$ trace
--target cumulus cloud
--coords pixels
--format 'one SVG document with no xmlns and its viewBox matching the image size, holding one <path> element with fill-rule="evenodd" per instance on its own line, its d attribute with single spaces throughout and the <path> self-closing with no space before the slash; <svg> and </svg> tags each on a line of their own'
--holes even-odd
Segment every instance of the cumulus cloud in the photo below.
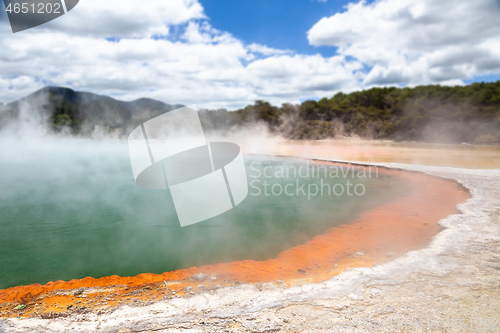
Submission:
<svg viewBox="0 0 500 333">
<path fill-rule="evenodd" d="M 196 104 L 204 108 L 240 108 L 261 98 L 275 104 L 298 101 L 308 98 L 331 96 L 339 91 L 348 92 L 375 85 L 416 84 L 435 82 L 443 84 L 462 84 L 463 78 L 500 71 L 500 30 L 495 21 L 500 8 L 493 0 L 434 2 L 427 0 L 383 0 L 370 4 L 363 2 L 349 5 L 344 12 L 321 20 L 308 32 L 311 44 L 337 46 L 338 53 L 332 57 L 299 54 L 291 50 L 282 50 L 254 43 L 247 44 L 226 32 L 213 28 L 197 0 L 152 0 L 138 6 L 134 2 L 85 0 L 66 15 L 45 25 L 16 34 L 0 24 L 0 77 L 1 101 L 7 102 L 25 95 L 46 85 L 58 85 L 112 96 L 125 100 L 148 97 L 175 104 Z"/>
<path fill-rule="evenodd" d="M 273 96 L 280 96 L 292 100 L 300 95 L 317 96 L 325 96 L 332 92 L 344 89 L 350 91 L 355 90 L 360 88 L 356 80 L 354 80 L 353 72 L 362 68 L 360 62 L 347 62 L 343 57 L 337 56 L 329 58 L 325 58 L 319 55 L 310 56 L 300 55 L 283 55 L 268 58 L 256 61 L 248 65 L 248 70 L 252 75 L 253 82 L 260 95 L 272 100 Z M 260 82 L 267 82 L 267 85 L 259 87 Z"/>
<path fill-rule="evenodd" d="M 69 13 L 71 13 L 40 27 L 40 31 L 62 31 L 74 35 L 82 35 L 100 37 L 145 37 L 153 35 L 169 35 L 169 26 L 186 23 L 193 19 L 204 18 L 203 7 L 195 0 L 150 0 L 143 2 L 116 0 L 85 0 L 79 2 L 78 6 Z"/>
<path fill-rule="evenodd" d="M 205 18 L 200 5 L 193 0 L 151 1 L 147 3 L 148 9 L 134 9 L 132 3 L 125 2 L 115 13 L 109 13 L 118 3 L 114 1 L 97 3 L 94 9 L 91 0 L 86 0 L 68 14 L 50 24 L 18 34 L 0 34 L 3 50 L 0 56 L 0 87 L 7 87 L 1 98 L 5 101 L 20 97 L 48 84 L 71 87 L 75 89 L 110 95 L 126 100 L 144 97 L 159 99 L 168 103 L 197 104 L 201 107 L 235 109 L 251 103 L 258 99 L 265 99 L 275 104 L 286 102 L 299 102 L 301 98 L 330 95 L 341 89 L 360 89 L 359 82 L 353 72 L 362 66 L 357 62 L 347 62 L 341 57 L 324 58 L 318 55 L 298 55 L 289 50 L 281 50 L 254 43 L 247 45 L 230 34 L 213 28 Z"/>
<path fill-rule="evenodd" d="M 251 43 L 253 44 L 248 45 L 248 49 L 252 52 L 257 53 L 259 53 L 266 56 L 273 55 L 291 54 L 294 51 L 290 50 L 283 50 L 279 49 L 271 48 L 267 46 L 255 43 Z"/>
<path fill-rule="evenodd" d="M 373 3 L 361 2 L 348 5 L 346 11 L 322 19 L 309 30 L 308 37 L 310 44 L 336 46 L 340 55 L 353 57 L 372 68 L 363 80 L 365 85 L 414 84 L 453 82 L 479 75 L 485 75 L 500 72 L 500 26 L 497 21 L 500 16 L 500 6 L 498 0 L 478 0 L 474 1 L 460 0 L 441 1 L 425 0 L 380 0 Z"/>
</svg>

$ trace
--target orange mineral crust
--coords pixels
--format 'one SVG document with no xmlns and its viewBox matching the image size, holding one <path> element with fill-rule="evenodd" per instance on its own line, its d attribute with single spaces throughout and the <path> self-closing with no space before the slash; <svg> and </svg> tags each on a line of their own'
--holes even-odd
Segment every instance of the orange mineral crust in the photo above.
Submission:
<svg viewBox="0 0 500 333">
<path fill-rule="evenodd" d="M 141 274 L 134 277 L 109 276 L 97 279 L 88 277 L 78 280 L 51 282 L 45 285 L 36 284 L 0 290 L 0 317 L 27 317 L 50 318 L 66 316 L 75 313 L 98 313 L 108 312 L 123 304 L 138 305 L 175 297 L 187 297 L 191 294 L 240 283 L 255 283 L 270 282 L 281 283 L 288 286 L 306 282 L 317 282 L 328 279 L 350 268 L 359 267 L 368 267 L 386 262 L 408 251 L 424 248 L 441 229 L 437 222 L 448 215 L 457 213 L 456 205 L 470 198 L 469 192 L 456 183 L 418 173 L 388 169 L 378 168 L 378 172 L 396 177 L 410 185 L 411 190 L 406 195 L 363 214 L 351 224 L 333 228 L 302 245 L 291 248 L 279 254 L 277 258 L 261 261 L 248 260 L 189 268 L 161 274 Z M 316 161 L 321 164 L 340 165 L 333 163 Z"/>
</svg>

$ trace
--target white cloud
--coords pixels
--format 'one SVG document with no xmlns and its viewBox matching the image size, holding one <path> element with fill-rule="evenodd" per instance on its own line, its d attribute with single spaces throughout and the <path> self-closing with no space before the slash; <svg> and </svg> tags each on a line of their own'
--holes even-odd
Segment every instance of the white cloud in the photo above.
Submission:
<svg viewBox="0 0 500 333">
<path fill-rule="evenodd" d="M 202 6 L 194 0 L 151 0 L 138 9 L 130 2 L 84 0 L 66 15 L 44 26 L 16 34 L 0 32 L 0 87 L 3 92 L 0 99 L 5 102 L 21 97 L 48 84 L 66 86 L 79 90 L 111 95 L 127 100 L 143 97 L 151 97 L 170 103 L 197 104 L 201 107 L 236 109 L 261 98 L 277 105 L 286 102 L 297 102 L 305 98 L 331 96 L 340 90 L 348 92 L 375 85 L 407 84 L 411 86 L 421 83 L 461 84 L 463 78 L 490 72 L 500 73 L 500 31 L 492 18 L 497 14 L 498 7 L 488 6 L 487 0 L 479 0 L 474 3 L 452 0 L 454 7 L 425 0 L 416 3 L 409 0 L 385 0 L 371 4 L 361 3 L 349 5 L 345 12 L 320 21 L 309 31 L 309 40 L 316 45 L 333 45 L 339 47 L 338 54 L 332 57 L 299 54 L 254 43 L 247 45 L 230 34 L 213 28 L 204 17 Z M 120 37 L 113 42 L 104 37 Z M 368 65 L 371 69 L 366 72 L 364 65 Z"/>
<path fill-rule="evenodd" d="M 31 93 L 35 90 L 41 87 L 41 83 L 36 81 L 36 79 L 30 76 L 16 76 L 14 77 L 0 77 L 0 91 L 2 91 L 2 97 L 5 101 L 9 101 L 27 95 Z"/>
<path fill-rule="evenodd" d="M 342 90 L 351 91 L 361 88 L 354 78 L 353 72 L 361 68 L 361 65 L 357 62 L 348 63 L 341 57 L 324 58 L 319 55 L 310 56 L 300 55 L 282 55 L 255 61 L 248 65 L 248 70 L 252 75 L 252 79 L 255 86 L 260 95 L 270 99 L 280 97 L 292 101 L 304 96 L 324 96 L 336 91 Z M 265 85 L 258 84 L 266 81 Z"/>
<path fill-rule="evenodd" d="M 261 54 L 265 56 L 275 55 L 290 54 L 294 52 L 290 50 L 284 50 L 272 48 L 269 47 L 264 45 L 253 43 L 249 45 L 248 44 L 248 49 L 252 52 Z"/>
<path fill-rule="evenodd" d="M 133 22 L 126 23 L 133 33 L 141 32 L 142 37 L 127 38 L 111 41 L 104 38 L 105 34 L 97 29 L 95 33 L 74 33 L 65 21 L 59 24 L 63 29 L 54 26 L 38 30 L 33 33 L 5 34 L 0 35 L 4 51 L 0 55 L 0 83 L 15 87 L 1 97 L 4 101 L 20 97 L 47 84 L 66 86 L 76 89 L 117 96 L 127 100 L 143 97 L 151 97 L 170 103 L 197 104 L 201 107 L 212 108 L 224 107 L 233 109 L 247 105 L 258 99 L 265 99 L 273 103 L 298 102 L 301 98 L 330 95 L 341 89 L 359 89 L 358 79 L 351 73 L 361 67 L 358 62 L 347 62 L 341 57 L 324 58 L 320 56 L 294 55 L 290 50 L 280 50 L 257 44 L 246 45 L 228 33 L 215 29 L 205 20 L 196 19 L 202 12 L 196 12 L 188 22 L 173 26 L 177 21 L 171 19 L 161 24 L 153 22 L 137 32 L 133 28 Z M 175 38 L 151 38 L 150 33 L 162 25 L 177 31 Z M 29 78 L 29 84 L 11 79 L 7 84 L 7 77 Z M 198 8 L 194 2 L 188 2 L 190 6 L 185 8 L 188 14 L 191 7 Z M 70 18 L 72 11 L 64 17 Z M 147 11 L 155 12 L 155 8 Z M 31 90 L 27 91 L 27 84 Z"/>
<path fill-rule="evenodd" d="M 76 89 L 106 94 L 119 94 L 121 98 L 132 99 L 146 96 L 172 103 L 197 104 L 204 107 L 226 107 L 232 109 L 246 105 L 257 99 L 265 99 L 275 103 L 297 101 L 304 96 L 327 95 L 347 86 L 357 89 L 351 73 L 356 69 L 354 63 L 345 63 L 341 57 L 326 59 L 320 56 L 288 55 L 278 55 L 259 59 L 241 42 L 224 33 L 207 32 L 209 27 L 192 23 L 188 29 L 187 42 L 148 38 L 136 39 L 123 39 L 118 42 L 112 42 L 102 38 L 69 35 L 62 33 L 45 33 L 4 36 L 2 42 L 7 52 L 0 54 L 0 72 L 5 76 L 17 76 L 29 78 L 41 78 L 55 85 L 70 86 Z M 44 85 L 41 81 L 32 79 L 30 87 L 31 91 L 21 88 L 21 83 L 11 82 L 19 97 Z"/>
<path fill-rule="evenodd" d="M 142 2 L 117 0 L 82 0 L 73 10 L 58 19 L 41 26 L 41 30 L 58 31 L 63 31 L 69 34 L 111 37 L 143 37 L 155 34 L 164 35 L 169 34 L 169 26 L 185 23 L 193 19 L 204 18 L 202 6 L 195 0 L 150 0 Z"/>
<path fill-rule="evenodd" d="M 500 16 L 500 3 L 495 0 L 454 0 L 444 1 L 422 0 L 381 0 L 370 4 L 365 1 L 349 5 L 346 11 L 321 20 L 314 25 L 308 33 L 309 42 L 314 45 L 326 45 L 339 47 L 339 55 L 354 57 L 372 68 L 364 81 L 366 85 L 395 84 L 407 83 L 412 84 L 422 84 L 436 82 L 458 82 L 462 79 L 480 75 L 500 73 L 500 26 L 497 21 Z"/>
</svg>

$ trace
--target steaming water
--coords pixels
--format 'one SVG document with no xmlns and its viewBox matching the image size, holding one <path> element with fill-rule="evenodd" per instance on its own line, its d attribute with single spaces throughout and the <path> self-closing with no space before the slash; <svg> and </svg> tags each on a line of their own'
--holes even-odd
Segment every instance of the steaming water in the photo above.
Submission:
<svg viewBox="0 0 500 333">
<path fill-rule="evenodd" d="M 287 166 L 288 170 L 314 168 L 302 161 L 245 156 L 250 181 L 254 181 L 247 199 L 233 210 L 207 221 L 188 227 L 180 228 L 169 192 L 141 189 L 135 185 L 128 157 L 127 145 L 122 143 L 95 143 L 61 140 L 42 144 L 28 143 L 12 145 L 2 141 L 0 147 L 0 288 L 59 280 L 113 275 L 130 276 L 146 272 L 157 273 L 194 266 L 245 259 L 263 260 L 277 256 L 281 251 L 304 242 L 334 226 L 351 222 L 363 212 L 389 201 L 408 190 L 396 179 L 385 176 L 364 179 L 348 177 L 339 179 L 309 174 L 309 178 L 283 177 L 268 178 L 259 174 L 267 167 L 268 174 L 279 170 L 279 166 Z M 329 195 L 307 197 L 307 184 L 345 184 L 348 180 L 355 184 L 363 184 L 367 192 L 363 196 Z M 275 194 L 288 183 L 291 195 L 265 195 L 263 181 L 274 185 Z M 297 194 L 297 185 L 305 184 L 305 196 L 301 190 Z M 263 192 L 257 196 L 257 187 Z"/>
</svg>

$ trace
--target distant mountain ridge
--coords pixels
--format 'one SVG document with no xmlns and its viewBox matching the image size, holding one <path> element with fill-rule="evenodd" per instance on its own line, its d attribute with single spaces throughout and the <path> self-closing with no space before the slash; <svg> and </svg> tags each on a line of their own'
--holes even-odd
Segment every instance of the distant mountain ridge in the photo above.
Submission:
<svg viewBox="0 0 500 333">
<path fill-rule="evenodd" d="M 279 107 L 261 100 L 236 111 L 218 110 L 200 110 L 199 114 L 202 127 L 206 133 L 229 134 L 241 130 L 252 131 L 256 125 L 265 127 L 272 134 L 295 140 L 318 140 L 330 138 L 359 137 L 370 139 L 450 143 L 500 144 L 500 81 L 486 83 L 484 82 L 454 87 L 435 85 L 399 88 L 395 87 L 373 88 L 347 94 L 340 92 L 331 97 L 318 100 L 307 100 L 297 105 L 286 103 Z M 167 104 L 153 99 L 143 98 L 128 102 L 120 101 L 110 97 L 58 87 L 46 87 L 19 100 L 0 107 L 0 135 L 6 126 L 10 131 L 30 133 L 30 126 L 42 123 L 52 131 L 86 137 L 113 136 L 126 137 L 138 125 L 154 117 L 182 106 Z M 18 127 L 11 126 L 17 122 Z"/>
<path fill-rule="evenodd" d="M 97 129 L 103 132 L 111 131 L 120 136 L 126 135 L 134 128 L 145 121 L 164 113 L 182 107 L 182 105 L 173 105 L 149 98 L 142 98 L 128 102 L 115 99 L 111 97 L 87 92 L 80 92 L 69 88 L 48 86 L 41 89 L 23 98 L 0 107 L 0 130 L 8 124 L 19 120 L 23 111 L 34 117 L 40 117 L 53 131 L 58 132 L 65 130 L 74 135 L 89 136 Z"/>
</svg>

